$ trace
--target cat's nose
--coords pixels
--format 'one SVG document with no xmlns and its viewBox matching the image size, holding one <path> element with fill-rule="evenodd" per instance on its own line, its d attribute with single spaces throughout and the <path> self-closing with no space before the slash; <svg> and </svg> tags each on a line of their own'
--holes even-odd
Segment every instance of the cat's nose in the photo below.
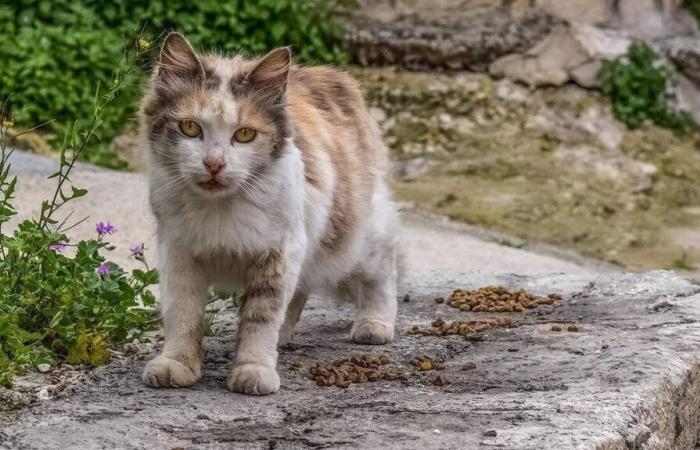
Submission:
<svg viewBox="0 0 700 450">
<path fill-rule="evenodd" d="M 208 156 L 203 159 L 203 163 L 207 170 L 211 175 L 216 175 L 225 167 L 226 163 L 223 156 Z"/>
</svg>

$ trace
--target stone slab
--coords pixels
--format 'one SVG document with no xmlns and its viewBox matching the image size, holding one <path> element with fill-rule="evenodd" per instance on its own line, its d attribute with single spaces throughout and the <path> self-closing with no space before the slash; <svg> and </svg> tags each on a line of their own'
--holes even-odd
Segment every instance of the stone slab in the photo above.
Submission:
<svg viewBox="0 0 700 450">
<path fill-rule="evenodd" d="M 414 272 L 401 292 L 410 294 L 410 302 L 400 302 L 398 339 L 389 346 L 368 348 L 352 344 L 348 337 L 352 314 L 350 305 L 312 298 L 300 321 L 295 345 L 281 350 L 279 367 L 283 384 L 281 392 L 269 397 L 251 397 L 230 393 L 224 388 L 235 329 L 235 311 L 220 312 L 214 326 L 214 335 L 206 340 L 207 353 L 203 380 L 191 389 L 156 390 L 141 385 L 140 372 L 149 356 L 121 357 L 88 375 L 86 381 L 72 385 L 56 399 L 39 403 L 0 427 L 0 448 L 206 448 L 352 448 L 421 449 L 446 448 L 571 449 L 692 449 L 698 439 L 700 413 L 700 286 L 665 271 L 637 274 L 572 275 L 556 274 L 532 277 L 448 271 Z M 437 315 L 446 319 L 483 317 L 482 313 L 465 313 L 432 300 L 456 287 L 474 288 L 489 284 L 497 284 L 541 294 L 556 292 L 564 295 L 561 308 L 544 307 L 511 315 L 521 326 L 462 337 L 419 337 L 405 333 L 413 325 L 427 326 Z M 306 370 L 316 362 L 362 351 L 388 351 L 394 364 L 407 367 L 412 357 L 421 354 L 445 357 L 444 387 L 433 386 L 430 376 L 410 376 L 406 382 L 385 381 L 351 385 L 348 389 L 318 387 L 306 377 Z M 580 332 L 552 331 L 552 323 L 577 323 Z M 293 369 L 293 362 L 303 362 L 304 369 Z"/>
</svg>

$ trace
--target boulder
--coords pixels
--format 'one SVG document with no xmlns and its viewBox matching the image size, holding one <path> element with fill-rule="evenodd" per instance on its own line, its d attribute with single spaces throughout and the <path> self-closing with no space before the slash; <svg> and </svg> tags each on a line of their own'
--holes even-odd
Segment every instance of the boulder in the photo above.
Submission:
<svg viewBox="0 0 700 450">
<path fill-rule="evenodd" d="M 486 71 L 489 63 L 506 54 L 525 51 L 549 32 L 556 20 L 546 14 L 531 14 L 515 20 L 506 11 L 498 10 L 492 12 L 464 17 L 457 16 L 432 20 L 420 15 L 400 16 L 389 23 L 365 16 L 355 16 L 347 20 L 347 30 L 344 40 L 345 46 L 356 62 L 363 66 L 386 65 L 396 65 L 411 69 L 425 69 L 432 68 L 458 70 Z"/>
<path fill-rule="evenodd" d="M 500 75 L 533 87 L 544 86 L 560 86 L 573 79 L 574 73 L 583 87 L 594 87 L 597 82 L 595 69 L 600 67 L 600 60 L 614 58 L 625 54 L 632 41 L 622 33 L 610 30 L 605 30 L 588 25 L 580 25 L 559 26 L 540 42 L 522 54 L 511 54 L 497 60 L 490 65 L 489 70 L 493 75 Z"/>
<path fill-rule="evenodd" d="M 678 36 L 664 40 L 659 43 L 659 48 L 667 58 L 671 60 L 684 75 L 693 82 L 700 87 L 700 37 L 696 36 Z"/>
</svg>

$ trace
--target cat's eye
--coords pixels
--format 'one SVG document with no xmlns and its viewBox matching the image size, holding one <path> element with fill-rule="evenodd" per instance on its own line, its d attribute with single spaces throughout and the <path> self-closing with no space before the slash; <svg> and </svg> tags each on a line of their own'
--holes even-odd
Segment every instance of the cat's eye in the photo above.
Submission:
<svg viewBox="0 0 700 450">
<path fill-rule="evenodd" d="M 240 143 L 247 143 L 252 141 L 256 136 L 256 130 L 250 128 L 246 128 L 244 127 L 237 130 L 233 135 L 234 140 Z"/>
<path fill-rule="evenodd" d="M 179 127 L 182 133 L 187 136 L 193 138 L 198 137 L 202 134 L 202 130 L 200 125 L 196 122 L 192 120 L 181 120 L 179 123 Z"/>
</svg>

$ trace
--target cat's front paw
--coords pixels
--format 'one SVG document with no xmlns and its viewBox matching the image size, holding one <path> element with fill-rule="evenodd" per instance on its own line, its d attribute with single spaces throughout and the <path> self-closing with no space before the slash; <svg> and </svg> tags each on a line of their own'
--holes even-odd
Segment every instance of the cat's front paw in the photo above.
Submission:
<svg viewBox="0 0 700 450">
<path fill-rule="evenodd" d="M 192 367 L 180 361 L 160 355 L 149 361 L 145 368 L 142 377 L 143 381 L 148 385 L 154 387 L 185 387 L 190 386 L 197 382 L 201 376 L 201 369 L 199 365 Z"/>
<path fill-rule="evenodd" d="M 274 367 L 266 366 L 259 364 L 250 363 L 237 366 L 233 368 L 228 378 L 227 387 L 232 391 L 250 395 L 266 395 L 274 393 L 278 391 L 280 387 L 280 379 Z"/>
<path fill-rule="evenodd" d="M 355 343 L 373 345 L 380 345 L 388 343 L 392 341 L 394 337 L 394 326 L 386 321 L 378 319 L 363 319 L 356 323 L 351 333 L 352 338 Z"/>
</svg>

